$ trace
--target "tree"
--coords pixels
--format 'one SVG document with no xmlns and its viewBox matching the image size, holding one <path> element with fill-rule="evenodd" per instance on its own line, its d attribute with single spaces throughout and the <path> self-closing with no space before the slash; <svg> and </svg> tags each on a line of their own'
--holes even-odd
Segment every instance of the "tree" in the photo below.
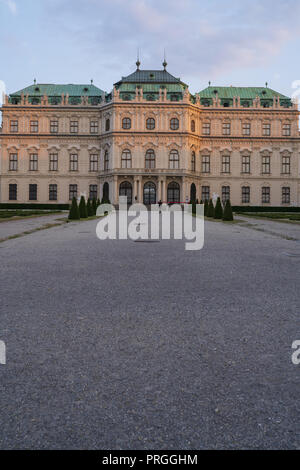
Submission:
<svg viewBox="0 0 300 470">
<path fill-rule="evenodd" d="M 86 208 L 87 208 L 87 212 L 89 218 L 90 217 L 94 215 L 93 207 L 89 198 L 88 197 Z"/>
<path fill-rule="evenodd" d="M 95 196 L 92 201 L 93 215 L 96 215 L 97 209 L 97 202 Z M 100 201 L 99 202 L 100 204 Z"/>
<path fill-rule="evenodd" d="M 86 204 L 84 196 L 81 196 L 80 202 L 79 204 L 79 208 L 80 218 L 87 218 L 88 216 Z"/>
<path fill-rule="evenodd" d="M 233 221 L 233 214 L 231 205 L 230 200 L 227 200 L 225 206 L 223 216 L 223 220 L 226 221 Z"/>
<path fill-rule="evenodd" d="M 217 219 L 222 219 L 223 215 L 223 210 L 221 202 L 220 197 L 218 197 L 215 208 L 214 214 L 214 218 Z"/>
<path fill-rule="evenodd" d="M 71 220 L 78 220 L 80 219 L 80 215 L 78 206 L 77 201 L 75 197 L 73 197 L 70 209 L 68 218 Z"/>
<path fill-rule="evenodd" d="M 210 199 L 208 205 L 208 212 L 207 216 L 212 218 L 214 217 L 214 213 L 215 211 L 212 199 Z"/>
<path fill-rule="evenodd" d="M 205 199 L 204 208 L 204 216 L 206 216 L 207 218 L 208 214 L 208 201 L 209 200 Z"/>
<path fill-rule="evenodd" d="M 98 206 L 102 205 L 101 204 L 99 197 L 97 200 L 97 209 L 98 207 Z"/>
</svg>

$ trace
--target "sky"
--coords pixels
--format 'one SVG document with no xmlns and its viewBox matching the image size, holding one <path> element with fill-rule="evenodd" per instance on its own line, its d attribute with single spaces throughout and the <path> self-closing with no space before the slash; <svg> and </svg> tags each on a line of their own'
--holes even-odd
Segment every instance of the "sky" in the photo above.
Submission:
<svg viewBox="0 0 300 470">
<path fill-rule="evenodd" d="M 299 53 L 300 47 L 300 0 L 115 0 L 0 0 L 0 91 L 6 87 L 6 92 L 11 93 L 32 84 L 34 79 L 39 83 L 89 83 L 92 78 L 96 86 L 108 92 L 112 89 L 113 84 L 136 69 L 137 48 L 140 49 L 141 69 L 161 69 L 165 48 L 168 65 L 167 70 L 188 84 L 191 92 L 195 93 L 208 86 L 209 81 L 217 86 L 265 86 L 266 81 L 275 90 L 290 96 L 300 87 Z"/>
</svg>

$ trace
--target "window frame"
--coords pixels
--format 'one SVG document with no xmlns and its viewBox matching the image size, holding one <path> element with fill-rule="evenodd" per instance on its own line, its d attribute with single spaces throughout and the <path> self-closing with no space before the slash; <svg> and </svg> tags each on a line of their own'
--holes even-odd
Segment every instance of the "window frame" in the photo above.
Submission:
<svg viewBox="0 0 300 470">
<path fill-rule="evenodd" d="M 251 193 L 251 189 L 250 186 L 242 186 L 241 190 L 242 194 L 241 193 L 242 204 L 249 204 L 250 202 Z"/>
<path fill-rule="evenodd" d="M 174 117 L 170 119 L 170 130 L 175 131 L 179 129 L 179 119 L 176 117 Z"/>
<path fill-rule="evenodd" d="M 131 118 L 130 118 L 127 116 L 122 119 L 122 129 L 127 130 L 131 129 Z"/>
<path fill-rule="evenodd" d="M 230 186 L 228 185 L 223 185 L 222 188 L 222 203 L 225 204 L 227 200 L 230 200 Z"/>
<path fill-rule="evenodd" d="M 18 188 L 16 183 L 10 183 L 9 186 L 9 201 L 16 201 L 17 199 Z"/>
<path fill-rule="evenodd" d="M 38 154 L 34 153 L 29 155 L 29 171 L 38 171 Z"/>
<path fill-rule="evenodd" d="M 78 120 L 70 120 L 70 133 L 73 134 L 78 134 L 79 127 L 79 123 Z"/>
<path fill-rule="evenodd" d="M 79 157 L 78 159 L 78 154 L 72 153 L 71 152 L 69 159 L 69 171 L 74 172 L 74 171 L 78 171 L 78 167 L 79 167 L 78 163 Z"/>
<path fill-rule="evenodd" d="M 58 154 L 56 153 L 53 153 L 49 154 L 49 171 L 58 171 Z"/>
<path fill-rule="evenodd" d="M 281 174 L 286 175 L 290 175 L 291 173 L 291 156 L 289 155 L 282 155 L 281 160 Z"/>
<path fill-rule="evenodd" d="M 89 171 L 92 172 L 98 172 L 99 164 L 99 155 L 94 153 L 90 153 L 92 154 L 89 154 Z"/>
<path fill-rule="evenodd" d="M 78 192 L 78 185 L 76 184 L 69 184 L 69 199 L 71 202 L 74 196 L 77 200 Z M 71 195 L 72 193 L 72 197 Z"/>
<path fill-rule="evenodd" d="M 131 151 L 128 149 L 124 149 L 123 151 L 122 149 L 121 160 L 121 168 L 123 169 L 127 169 L 132 168 L 132 158 Z"/>
<path fill-rule="evenodd" d="M 203 202 L 211 200 L 210 199 L 210 186 L 206 185 L 205 185 L 201 187 L 201 197 Z M 205 194 L 209 196 L 207 197 L 205 197 Z"/>
<path fill-rule="evenodd" d="M 291 188 L 286 186 L 284 187 L 282 187 L 282 204 L 290 204 L 291 198 Z"/>
<path fill-rule="evenodd" d="M 49 201 L 57 201 L 57 184 L 53 183 L 55 184 L 50 183 L 52 184 L 49 184 Z"/>
<path fill-rule="evenodd" d="M 229 155 L 222 155 L 222 169 L 221 173 L 225 173 L 228 174 L 230 173 L 231 161 L 231 156 Z"/>
<path fill-rule="evenodd" d="M 99 132 L 99 124 L 98 120 L 90 120 L 90 134 L 98 134 Z"/>
<path fill-rule="evenodd" d="M 146 129 L 149 130 L 154 130 L 156 125 L 156 122 L 154 118 L 152 117 L 148 117 L 146 120 Z"/>
<path fill-rule="evenodd" d="M 271 202 L 271 191 L 269 186 L 266 186 L 262 187 L 261 199 L 262 203 L 267 204 Z"/>
<path fill-rule="evenodd" d="M 13 133 L 17 133 L 19 128 L 19 124 L 18 120 L 14 119 L 16 120 L 10 120 L 10 132 Z"/>
<path fill-rule="evenodd" d="M 58 132 L 59 124 L 58 120 L 50 120 L 50 133 L 53 134 L 57 134 Z"/>
<path fill-rule="evenodd" d="M 169 169 L 174 169 L 176 170 L 180 168 L 180 160 L 179 153 L 177 149 L 172 149 L 169 154 Z"/>
<path fill-rule="evenodd" d="M 251 172 L 251 156 L 249 155 L 242 155 L 242 164 L 241 173 L 244 174 L 250 174 Z"/>
<path fill-rule="evenodd" d="M 9 171 L 17 171 L 18 169 L 18 153 L 10 153 L 9 156 Z"/>
<path fill-rule="evenodd" d="M 33 183 L 30 183 L 29 186 L 29 201 L 37 201 L 37 184 Z"/>
<path fill-rule="evenodd" d="M 231 135 L 231 122 L 225 121 L 227 122 L 223 122 L 222 127 L 222 135 L 227 135 L 225 136 Z"/>
<path fill-rule="evenodd" d="M 147 149 L 146 153 L 145 154 L 145 169 L 155 169 L 156 167 L 156 158 L 155 151 L 152 149 Z"/>
<path fill-rule="evenodd" d="M 39 131 L 39 121 L 37 120 L 30 120 L 30 132 L 31 134 L 36 133 L 40 132 Z"/>
</svg>

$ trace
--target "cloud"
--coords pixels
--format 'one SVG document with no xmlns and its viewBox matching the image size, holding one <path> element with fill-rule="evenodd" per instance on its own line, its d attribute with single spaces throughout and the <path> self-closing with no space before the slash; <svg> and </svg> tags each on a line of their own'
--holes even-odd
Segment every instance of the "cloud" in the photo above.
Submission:
<svg viewBox="0 0 300 470">
<path fill-rule="evenodd" d="M 114 82 L 135 69 L 136 51 L 140 47 L 142 68 L 162 68 L 163 52 L 166 48 L 168 70 L 175 75 L 179 75 L 197 91 L 201 83 L 210 79 L 216 82 L 221 78 L 247 70 L 259 70 L 269 68 L 283 57 L 284 47 L 299 42 L 298 20 L 300 16 L 300 0 L 286 0 L 282 3 L 271 0 L 209 0 L 85 0 L 44 0 L 37 5 L 36 0 L 27 0 L 25 15 L 27 20 L 22 23 L 20 31 L 14 31 L 19 39 L 31 45 L 30 51 L 35 69 L 39 74 L 44 73 L 47 81 L 55 75 L 55 80 L 75 80 L 84 78 L 87 71 L 97 80 L 101 88 L 109 90 Z M 20 49 L 19 54 L 13 55 L 21 61 L 25 61 Z M 8 5 L 13 0 L 0 0 Z M 28 28 L 29 20 L 33 27 Z"/>
<path fill-rule="evenodd" d="M 13 0 L 2 0 L 2 3 L 5 3 L 13 15 L 15 15 L 17 12 L 17 5 L 15 1 Z"/>
</svg>

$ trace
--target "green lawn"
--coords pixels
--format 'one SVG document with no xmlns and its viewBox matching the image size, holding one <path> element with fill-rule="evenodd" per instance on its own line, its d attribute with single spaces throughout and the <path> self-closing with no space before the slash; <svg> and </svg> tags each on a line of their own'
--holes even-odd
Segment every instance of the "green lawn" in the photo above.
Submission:
<svg viewBox="0 0 300 470">
<path fill-rule="evenodd" d="M 7 219 L 15 217 L 21 218 L 26 217 L 32 217 L 36 216 L 54 214 L 58 214 L 62 212 L 60 211 L 55 211 L 35 210 L 0 210 L 0 219 Z"/>
<path fill-rule="evenodd" d="M 244 215 L 248 217 L 253 217 L 266 218 L 276 220 L 276 219 L 280 220 L 281 219 L 295 221 L 300 221 L 300 213 L 287 213 L 277 212 L 279 213 L 273 212 L 237 212 L 235 213 L 242 216 Z"/>
</svg>

